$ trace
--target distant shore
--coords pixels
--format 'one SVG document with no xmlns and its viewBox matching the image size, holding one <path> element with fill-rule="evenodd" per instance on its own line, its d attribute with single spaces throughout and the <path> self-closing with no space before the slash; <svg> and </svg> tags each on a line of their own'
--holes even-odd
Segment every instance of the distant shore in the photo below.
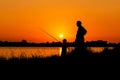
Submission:
<svg viewBox="0 0 120 80">
<path fill-rule="evenodd" d="M 25 40 L 20 41 L 22 42 L 12 42 L 4 41 L 0 41 L 0 47 L 62 47 L 63 45 L 63 43 L 61 42 L 54 42 L 48 43 L 50 42 L 42 43 L 30 43 Z M 88 41 L 84 44 L 88 47 L 120 47 L 120 43 L 110 43 L 106 41 L 98 40 L 96 41 L 92 41 L 88 42 Z M 75 47 L 75 43 L 73 42 L 67 42 L 67 46 L 70 47 Z"/>
</svg>

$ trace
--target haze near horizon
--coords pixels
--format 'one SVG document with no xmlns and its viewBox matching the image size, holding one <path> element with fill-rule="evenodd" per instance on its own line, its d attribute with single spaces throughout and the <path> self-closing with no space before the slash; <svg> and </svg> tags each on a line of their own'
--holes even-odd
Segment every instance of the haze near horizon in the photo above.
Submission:
<svg viewBox="0 0 120 80">
<path fill-rule="evenodd" d="M 55 41 L 54 39 L 49 36 L 45 33 L 46 32 L 53 36 L 59 40 L 61 41 L 62 39 L 66 38 L 69 42 L 73 42 L 75 39 L 77 30 L 76 21 L 78 20 L 82 21 L 82 25 L 86 28 L 88 32 L 85 36 L 85 40 L 87 41 L 100 40 L 105 40 L 111 42 L 120 42 L 120 32 L 119 34 L 120 26 L 120 0 L 0 0 L 0 41 L 20 41 L 24 39 L 30 42 L 40 42 Z M 46 31 L 44 32 L 42 30 Z"/>
</svg>

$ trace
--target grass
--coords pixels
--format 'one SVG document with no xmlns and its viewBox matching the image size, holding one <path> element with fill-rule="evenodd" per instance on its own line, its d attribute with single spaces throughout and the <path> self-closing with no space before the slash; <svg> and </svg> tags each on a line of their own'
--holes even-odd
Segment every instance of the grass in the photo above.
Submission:
<svg viewBox="0 0 120 80">
<path fill-rule="evenodd" d="M 21 55 L 20 58 L 16 58 L 14 57 L 7 60 L 7 59 L 1 57 L 0 60 L 0 64 L 120 64 L 120 48 L 118 47 L 117 47 L 112 50 L 106 49 L 102 50 L 104 51 L 98 54 L 92 52 L 88 50 L 81 51 L 79 50 L 75 50 L 73 51 L 69 54 L 63 57 L 58 56 L 54 56 L 45 58 L 41 58 L 36 56 L 34 56 L 31 58 L 27 58 L 23 57 L 26 55 Z"/>
</svg>

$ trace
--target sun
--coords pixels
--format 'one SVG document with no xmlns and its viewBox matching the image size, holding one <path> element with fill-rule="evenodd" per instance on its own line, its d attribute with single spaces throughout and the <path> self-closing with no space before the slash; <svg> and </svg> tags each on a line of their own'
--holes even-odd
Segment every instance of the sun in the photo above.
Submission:
<svg viewBox="0 0 120 80">
<path fill-rule="evenodd" d="M 59 38 L 63 38 L 63 34 L 61 34 L 60 33 Z"/>
</svg>

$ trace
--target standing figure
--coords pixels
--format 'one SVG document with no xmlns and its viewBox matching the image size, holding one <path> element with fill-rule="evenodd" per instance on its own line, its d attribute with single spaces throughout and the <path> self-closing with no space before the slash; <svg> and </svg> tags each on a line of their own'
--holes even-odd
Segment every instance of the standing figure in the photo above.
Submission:
<svg viewBox="0 0 120 80">
<path fill-rule="evenodd" d="M 83 50 L 85 48 L 84 37 L 84 36 L 87 32 L 87 31 L 82 25 L 81 21 L 77 21 L 78 30 L 76 36 L 75 42 L 76 48 L 80 49 L 78 50 Z"/>
<path fill-rule="evenodd" d="M 65 39 L 64 38 L 62 48 L 62 52 L 61 56 L 64 57 L 66 56 L 67 50 L 67 40 Z"/>
</svg>

